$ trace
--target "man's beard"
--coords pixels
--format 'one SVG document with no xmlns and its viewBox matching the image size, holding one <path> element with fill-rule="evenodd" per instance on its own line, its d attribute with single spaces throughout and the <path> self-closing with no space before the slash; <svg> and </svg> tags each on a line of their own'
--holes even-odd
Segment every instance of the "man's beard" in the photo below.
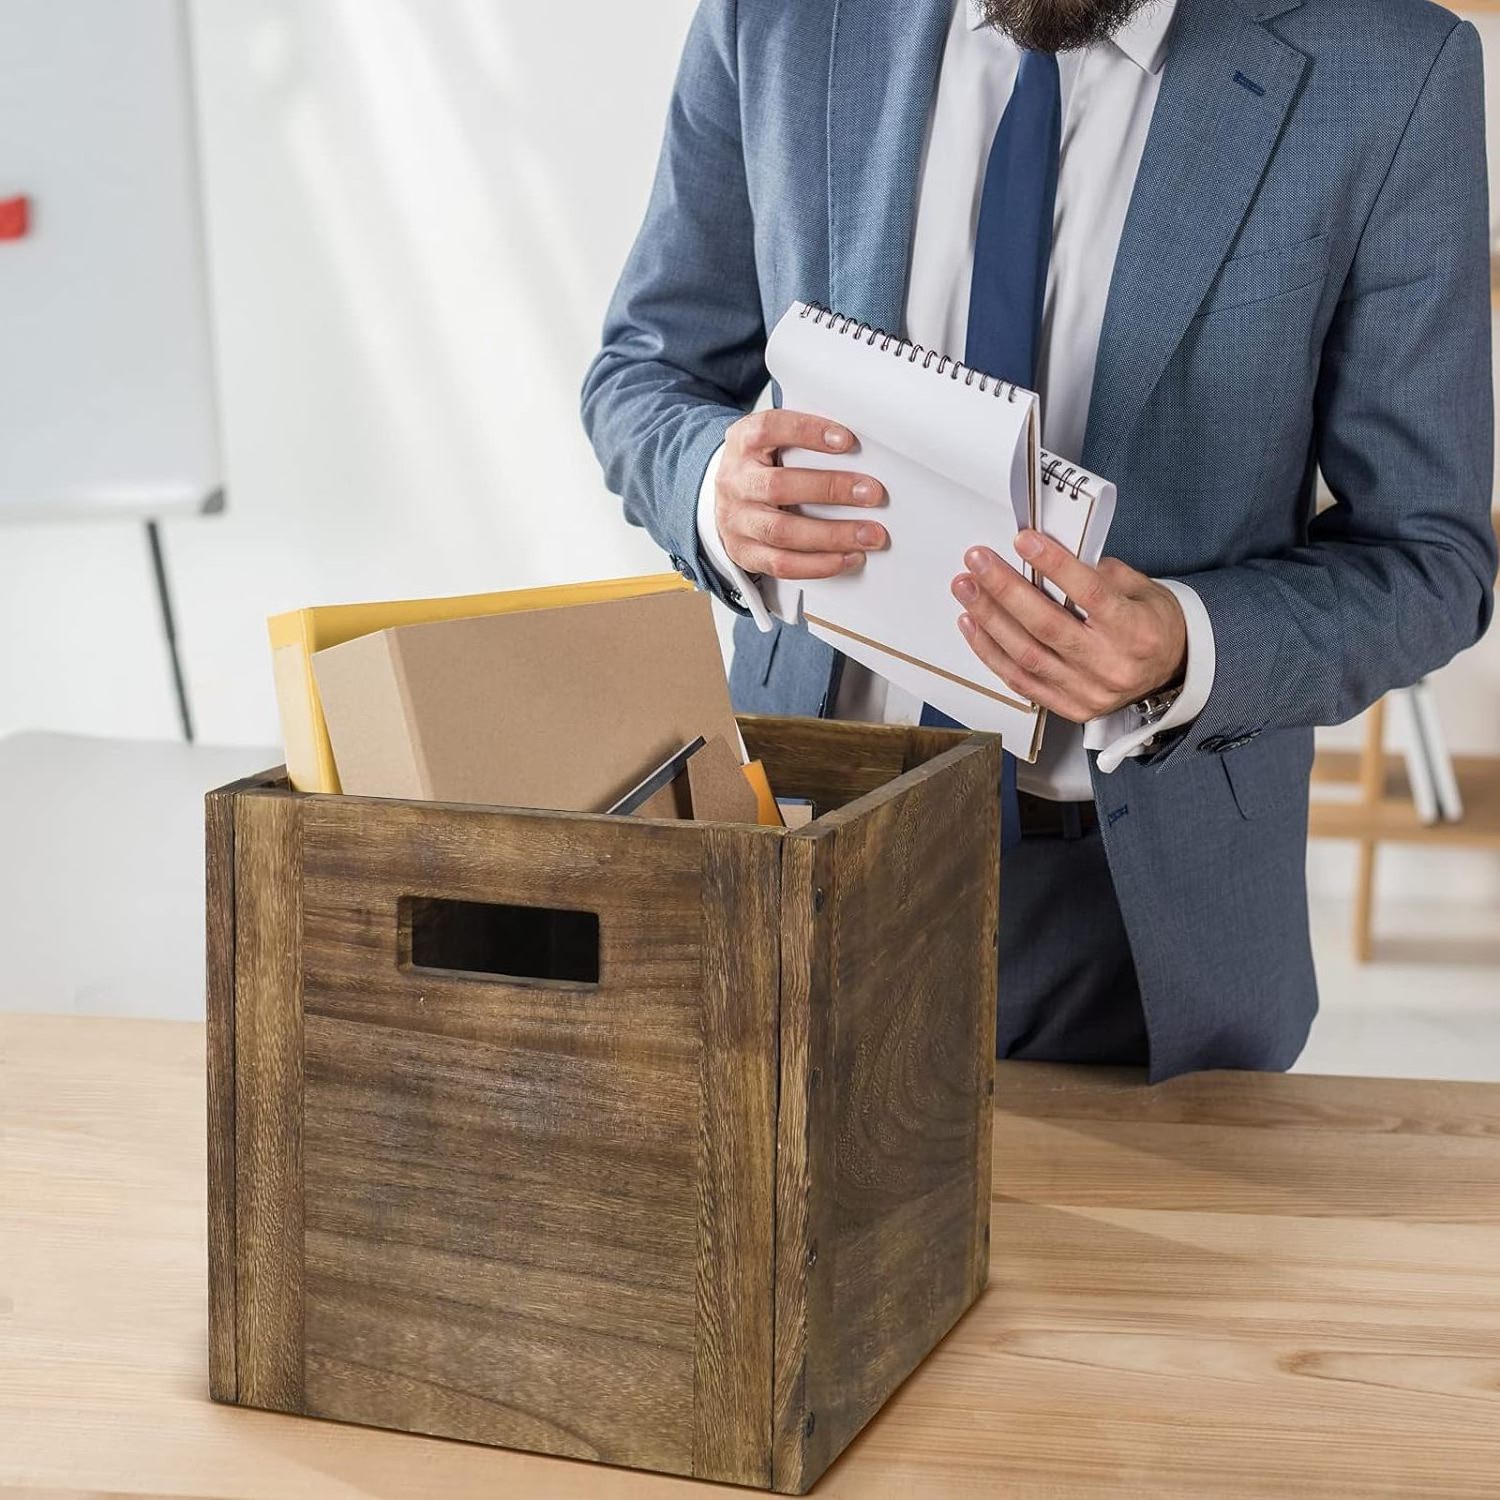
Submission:
<svg viewBox="0 0 1500 1500">
<path fill-rule="evenodd" d="M 1154 0 L 982 0 L 986 21 L 1012 38 L 1021 49 L 1051 53 L 1073 50 L 1106 40 L 1137 12 Z"/>
</svg>

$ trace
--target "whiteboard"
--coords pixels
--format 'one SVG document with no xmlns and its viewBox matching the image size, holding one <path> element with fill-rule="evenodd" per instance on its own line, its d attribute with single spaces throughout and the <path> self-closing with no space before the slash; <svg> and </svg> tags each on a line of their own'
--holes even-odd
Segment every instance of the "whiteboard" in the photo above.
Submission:
<svg viewBox="0 0 1500 1500">
<path fill-rule="evenodd" d="M 152 516 L 213 507 L 222 482 L 186 13 L 183 0 L 0 0 L 0 198 L 30 197 L 32 226 L 24 239 L 0 241 L 0 520 L 110 514 Z"/>
</svg>

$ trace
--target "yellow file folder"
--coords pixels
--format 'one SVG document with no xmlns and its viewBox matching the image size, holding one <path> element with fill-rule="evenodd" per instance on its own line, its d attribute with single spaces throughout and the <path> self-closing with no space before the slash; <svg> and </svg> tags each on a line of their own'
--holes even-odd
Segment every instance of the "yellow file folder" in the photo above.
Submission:
<svg viewBox="0 0 1500 1500">
<path fill-rule="evenodd" d="M 306 608 L 277 615 L 268 620 L 273 657 L 273 669 L 290 783 L 299 792 L 339 793 L 340 787 L 334 756 L 317 689 L 312 654 L 388 628 L 616 600 L 691 589 L 691 585 L 674 573 L 459 597 Z"/>
</svg>

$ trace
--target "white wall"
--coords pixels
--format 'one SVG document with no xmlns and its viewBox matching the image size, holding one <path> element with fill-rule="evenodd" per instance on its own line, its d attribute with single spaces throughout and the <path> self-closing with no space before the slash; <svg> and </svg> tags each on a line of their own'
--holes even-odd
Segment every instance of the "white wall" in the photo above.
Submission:
<svg viewBox="0 0 1500 1500">
<path fill-rule="evenodd" d="M 480 0 L 192 0 L 232 511 L 222 520 L 169 527 L 186 661 L 204 739 L 269 744 L 277 735 L 262 624 L 267 613 L 311 602 L 481 590 L 663 568 L 655 546 L 620 520 L 578 426 L 576 395 L 614 279 L 643 211 L 672 74 L 694 0 L 575 0 L 567 6 Z M 0 733 L 34 726 L 133 736 L 172 736 L 176 720 L 155 621 L 147 554 L 138 530 L 71 526 L 0 531 Z M 1500 751 L 1500 633 L 1445 674 L 1438 690 L 1455 748 Z M 1396 851 L 1384 863 L 1386 893 L 1500 898 L 1500 858 Z M 1315 885 L 1347 889 L 1350 852 L 1333 846 L 1313 851 Z M 1500 69 L 1500 30 L 1490 27 L 1491 67 Z"/>
</svg>

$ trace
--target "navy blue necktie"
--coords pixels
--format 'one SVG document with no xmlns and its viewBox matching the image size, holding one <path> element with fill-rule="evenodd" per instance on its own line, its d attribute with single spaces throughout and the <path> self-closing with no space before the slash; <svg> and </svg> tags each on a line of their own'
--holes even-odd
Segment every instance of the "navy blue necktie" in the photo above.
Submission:
<svg viewBox="0 0 1500 1500">
<path fill-rule="evenodd" d="M 1061 102 L 1058 64 L 1053 54 L 1023 51 L 1014 91 L 996 134 L 988 160 L 976 239 L 965 361 L 971 367 L 1027 389 L 1035 389 L 1037 356 L 1051 251 L 1061 132 Z M 1002 849 L 1012 847 L 1021 837 L 1015 758 L 1005 754 L 1002 784 Z M 927 704 L 922 713 L 922 724 L 960 728 L 953 720 Z"/>
</svg>

